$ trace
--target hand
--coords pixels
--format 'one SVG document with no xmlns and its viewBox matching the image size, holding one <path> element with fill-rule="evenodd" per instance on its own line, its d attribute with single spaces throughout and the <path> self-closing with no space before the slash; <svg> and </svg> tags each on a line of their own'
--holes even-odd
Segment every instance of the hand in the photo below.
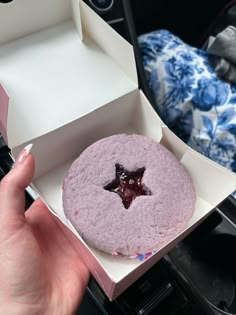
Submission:
<svg viewBox="0 0 236 315">
<path fill-rule="evenodd" d="M 24 191 L 31 181 L 34 173 L 34 157 L 25 148 L 21 153 L 17 160 L 14 168 L 5 176 L 0 184 L 0 304 L 0 314 L 8 315 L 37 315 L 69 315 L 74 314 L 83 296 L 89 277 L 89 273 L 87 269 L 80 259 L 79 255 L 71 245 L 58 226 L 56 220 L 40 199 L 36 200 L 26 213 L 24 212 L 25 200 L 25 196 Z"/>
</svg>

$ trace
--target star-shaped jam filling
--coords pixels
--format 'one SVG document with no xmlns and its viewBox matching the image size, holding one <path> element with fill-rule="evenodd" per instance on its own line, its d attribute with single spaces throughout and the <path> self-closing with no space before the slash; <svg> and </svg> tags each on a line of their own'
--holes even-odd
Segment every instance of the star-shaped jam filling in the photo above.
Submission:
<svg viewBox="0 0 236 315">
<path fill-rule="evenodd" d="M 142 179 L 145 171 L 145 168 L 140 168 L 134 171 L 129 171 L 125 169 L 123 165 L 117 164 L 115 165 L 116 169 L 116 178 L 110 183 L 104 187 L 104 189 L 118 194 L 121 198 L 125 208 L 128 209 L 135 198 L 142 195 L 151 195 L 151 191 L 142 183 Z"/>
</svg>

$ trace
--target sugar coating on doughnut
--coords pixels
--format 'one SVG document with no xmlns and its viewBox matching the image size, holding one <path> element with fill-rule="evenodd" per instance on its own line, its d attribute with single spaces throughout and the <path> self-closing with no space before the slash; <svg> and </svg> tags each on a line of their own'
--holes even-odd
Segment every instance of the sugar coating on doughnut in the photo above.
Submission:
<svg viewBox="0 0 236 315">
<path fill-rule="evenodd" d="M 194 211 L 196 197 L 194 188 L 190 176 L 174 155 L 163 146 L 155 141 L 144 136 L 119 134 L 99 140 L 87 148 L 72 164 L 64 181 L 63 198 L 63 204 L 65 215 L 86 242 L 99 249 L 108 253 L 118 253 L 123 255 L 132 256 L 138 253 L 144 253 L 151 250 L 158 250 L 181 232 L 186 226 Z M 116 193 L 103 188 L 114 181 L 116 174 L 116 165 L 121 165 L 131 172 L 145 167 L 142 182 L 151 194 L 137 196 L 131 203 L 129 207 L 125 209 L 121 197 Z"/>
</svg>

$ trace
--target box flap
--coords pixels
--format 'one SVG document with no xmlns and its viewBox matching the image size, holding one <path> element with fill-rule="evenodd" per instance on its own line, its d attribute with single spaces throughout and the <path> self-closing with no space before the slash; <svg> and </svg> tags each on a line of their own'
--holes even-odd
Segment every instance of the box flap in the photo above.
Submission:
<svg viewBox="0 0 236 315">
<path fill-rule="evenodd" d="M 188 149 L 181 160 L 181 162 L 191 176 L 193 181 L 194 185 L 199 197 L 211 204 L 212 207 L 215 207 L 236 189 L 236 174 L 228 170 L 222 166 L 203 156 L 199 153 L 191 149 Z"/>
<path fill-rule="evenodd" d="M 88 35 L 110 56 L 114 59 L 117 63 L 129 76 L 138 86 L 138 83 L 136 67 L 133 48 L 127 41 L 110 27 L 107 27 L 107 23 L 102 19 L 97 19 L 96 28 L 95 30 L 93 22 L 97 17 L 97 14 L 93 11 L 86 5 L 82 4 L 81 8 L 82 12 L 82 24 L 83 28 Z"/>
<path fill-rule="evenodd" d="M 12 148 L 30 141 L 62 126 L 129 92 L 137 89 L 137 81 L 134 74 L 135 64 L 131 45 L 124 40 L 84 3 L 76 0 L 73 1 L 73 5 L 68 6 L 68 0 L 52 1 L 41 1 L 39 6 L 37 0 L 18 0 L 9 5 L 1 6 L 1 14 L 5 13 L 4 23 L 0 18 L 0 29 L 5 28 L 9 29 L 21 28 L 19 32 L 9 33 L 9 37 L 0 33 L 2 45 L 0 45 L 0 80 L 6 88 L 9 94 L 9 104 L 7 130 L 8 144 Z M 14 21 L 14 14 L 19 11 L 21 18 Z M 37 30 L 32 22 L 34 18 L 38 21 Z M 81 19 L 83 23 L 83 41 L 81 33 Z M 25 26 L 20 27 L 21 20 L 27 20 L 31 22 L 22 22 Z M 9 40 L 18 36 L 23 36 L 9 42 Z M 122 53 L 119 53 L 121 42 L 122 44 Z M 131 64 L 126 63 L 126 55 Z M 27 7 L 33 8 L 31 13 Z M 51 20 L 48 12 L 52 12 Z M 44 20 L 44 14 L 45 10 L 47 13 Z M 103 39 L 108 36 L 109 41 Z M 96 36 L 97 29 L 100 35 Z M 39 14 L 41 19 L 36 19 Z M 57 13 L 55 18 L 55 9 Z"/>
</svg>

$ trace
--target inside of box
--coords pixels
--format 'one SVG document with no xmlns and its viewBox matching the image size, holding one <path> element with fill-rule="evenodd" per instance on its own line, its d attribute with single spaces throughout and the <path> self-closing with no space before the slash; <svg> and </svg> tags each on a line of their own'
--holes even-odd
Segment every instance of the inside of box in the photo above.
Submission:
<svg viewBox="0 0 236 315">
<path fill-rule="evenodd" d="M 71 164 L 88 145 L 101 138 L 119 133 L 133 133 L 146 135 L 158 141 L 163 140 L 162 135 L 163 127 L 159 118 L 141 93 L 134 91 L 117 99 L 85 116 L 53 132 L 36 139 L 35 144 L 34 152 L 36 159 L 37 175 L 33 183 L 36 188 L 49 206 L 67 226 L 68 222 L 63 212 L 62 203 L 62 189 L 63 181 Z M 113 257 L 88 246 L 99 262 L 114 281 L 118 282 L 138 267 L 142 263 L 137 260 L 128 260 L 121 257 Z M 193 225 L 209 213 L 213 206 L 201 196 L 201 190 L 197 197 L 196 208 L 195 212 L 186 229 L 187 231 Z M 174 147 L 175 137 L 171 138 L 169 134 L 164 141 L 170 147 Z M 187 161 L 193 157 L 185 155 L 183 162 L 188 168 L 191 163 Z M 198 195 L 197 179 L 193 180 L 196 185 L 196 190 Z M 198 166 L 198 156 L 196 156 L 194 161 Z M 199 174 L 193 174 L 195 178 Z M 180 151 L 184 151 L 183 146 Z"/>
<path fill-rule="evenodd" d="M 136 85 L 113 59 L 88 36 L 85 28 L 83 42 L 78 31 L 78 26 L 80 19 L 78 6 L 67 21 L 62 21 L 56 25 L 1 45 L 0 50 L 0 80 L 4 85 L 10 97 L 7 128 L 9 146 L 14 147 L 60 127 L 65 124 L 73 121 L 76 117 L 80 117 L 118 97 L 136 89 Z M 96 30 L 96 20 L 94 20 L 94 30 Z M 13 22 L 10 27 L 15 27 Z M 56 1 L 52 2 L 56 7 Z"/>
</svg>

